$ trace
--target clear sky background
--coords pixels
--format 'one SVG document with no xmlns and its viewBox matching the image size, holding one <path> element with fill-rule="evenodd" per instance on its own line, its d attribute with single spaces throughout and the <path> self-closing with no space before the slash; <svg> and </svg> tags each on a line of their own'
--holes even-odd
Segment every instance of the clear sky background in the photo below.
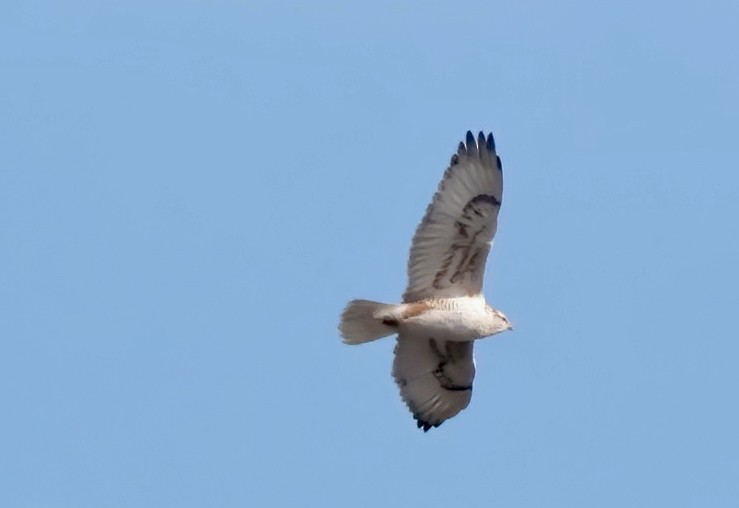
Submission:
<svg viewBox="0 0 739 508">
<path fill-rule="evenodd" d="M 88 1 L 4 1 L 0 7 L 0 505 L 6 507 L 143 507 L 424 506 L 513 507 L 736 506 L 739 501 L 739 224 L 739 2 L 395 2 Z M 353 348 L 341 344 L 335 327 L 346 300 L 359 297 L 397 302 L 403 290 L 410 239 L 457 143 L 467 130 L 494 130 L 507 182 L 498 233 L 486 276 L 486 296 L 515 324 L 515 330 L 478 344 L 475 392 L 470 408 L 427 435 L 417 430 L 390 377 L 393 339 Z"/>
</svg>

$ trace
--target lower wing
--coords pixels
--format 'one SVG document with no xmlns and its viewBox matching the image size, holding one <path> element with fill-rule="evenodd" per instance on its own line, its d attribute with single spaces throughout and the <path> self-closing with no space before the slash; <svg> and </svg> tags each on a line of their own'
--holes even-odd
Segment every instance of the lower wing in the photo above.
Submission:
<svg viewBox="0 0 739 508">
<path fill-rule="evenodd" d="M 467 407 L 472 397 L 472 384 L 475 373 L 473 354 L 473 342 L 449 342 L 432 338 L 410 337 L 400 334 L 396 345 L 393 369 L 393 375 L 400 389 L 401 396 L 417 421 L 417 426 L 427 432 L 432 427 L 437 427 L 446 420 L 454 416 Z"/>
</svg>

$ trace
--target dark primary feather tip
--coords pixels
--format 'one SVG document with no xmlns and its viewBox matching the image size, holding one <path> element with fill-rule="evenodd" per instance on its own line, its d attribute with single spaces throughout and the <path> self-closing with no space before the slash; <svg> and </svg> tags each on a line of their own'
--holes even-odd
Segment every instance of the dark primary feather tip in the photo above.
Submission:
<svg viewBox="0 0 739 508">
<path fill-rule="evenodd" d="M 483 132 L 481 130 L 478 135 L 477 142 L 479 148 L 482 149 L 486 144 L 485 136 Z"/>
<path fill-rule="evenodd" d="M 457 164 L 459 160 L 457 154 L 453 154 L 451 158 L 450 165 L 451 166 L 453 166 Z"/>
<path fill-rule="evenodd" d="M 417 427 L 424 430 L 424 432 L 426 432 L 433 426 L 421 418 L 419 416 L 413 415 L 416 420 Z"/>
<path fill-rule="evenodd" d="M 468 148 L 468 149 L 475 145 L 475 138 L 471 131 L 467 131 L 466 137 L 466 141 Z"/>
<path fill-rule="evenodd" d="M 501 171 L 502 171 L 502 164 L 501 160 L 499 156 L 496 156 L 496 160 L 498 169 Z"/>
<path fill-rule="evenodd" d="M 464 143 L 462 142 L 460 142 L 458 146 L 458 154 L 465 154 L 466 152 L 466 148 Z"/>
<path fill-rule="evenodd" d="M 431 428 L 436 428 L 440 426 L 442 422 L 440 422 L 433 424 L 423 420 L 419 417 L 414 415 L 414 417 L 416 420 L 417 427 L 420 429 L 423 429 L 424 432 L 428 432 Z"/>
<path fill-rule="evenodd" d="M 492 133 L 489 133 L 487 139 L 487 146 L 488 150 L 493 151 L 495 151 L 495 143 L 494 138 Z"/>
</svg>

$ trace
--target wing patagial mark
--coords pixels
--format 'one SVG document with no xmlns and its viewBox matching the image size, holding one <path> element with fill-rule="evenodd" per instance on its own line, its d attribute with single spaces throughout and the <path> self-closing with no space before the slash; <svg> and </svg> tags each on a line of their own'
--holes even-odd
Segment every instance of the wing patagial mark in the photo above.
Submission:
<svg viewBox="0 0 739 508">
<path fill-rule="evenodd" d="M 433 287 L 437 289 L 443 289 L 442 281 L 448 274 L 453 261 L 461 249 L 463 255 L 449 281 L 455 283 L 462 279 L 466 273 L 473 273 L 477 267 L 478 259 L 483 249 L 479 247 L 473 251 L 473 247 L 477 242 L 477 237 L 490 226 L 485 223 L 470 236 L 469 228 L 475 224 L 475 216 L 484 218 L 488 214 L 479 206 L 501 207 L 501 201 L 493 195 L 481 194 L 471 199 L 464 208 L 460 219 L 454 223 L 461 241 L 453 243 L 449 253 L 443 261 L 441 267 L 434 277 Z"/>
<path fill-rule="evenodd" d="M 436 369 L 432 373 L 443 389 L 453 392 L 464 392 L 472 390 L 472 384 L 466 385 L 459 385 L 454 383 L 445 372 L 445 367 L 458 361 L 464 361 L 464 351 L 459 348 L 460 344 L 446 342 L 442 353 L 442 351 L 437 340 L 433 338 L 429 338 L 429 346 L 433 353 L 440 359 Z M 414 412 L 413 416 L 416 421 L 417 427 L 427 433 L 432 428 L 439 427 L 445 420 L 432 423 L 426 420 L 418 413 Z M 401 379 L 397 382 L 404 386 L 408 381 L 405 379 Z"/>
<path fill-rule="evenodd" d="M 487 203 L 492 205 L 496 207 L 501 207 L 501 201 L 494 196 L 485 194 L 480 194 L 471 200 L 468 206 L 472 204 L 483 203 Z"/>
<path fill-rule="evenodd" d="M 440 361 L 437 367 L 433 372 L 434 375 L 439 382 L 441 387 L 450 391 L 472 391 L 472 385 L 460 385 L 453 382 L 446 373 L 444 369 L 448 364 L 461 359 L 462 358 L 456 357 L 455 353 L 452 347 L 452 343 L 448 342 L 445 345 L 445 353 L 441 352 L 435 339 L 429 339 L 429 344 L 434 353 L 439 357 Z"/>
<path fill-rule="evenodd" d="M 471 255 L 467 251 L 468 259 L 460 265 L 465 267 L 465 268 L 457 270 L 450 279 L 450 283 L 455 283 L 462 279 L 466 273 L 473 273 L 476 271 L 478 262 L 483 249 L 479 248 L 474 251 Z"/>
</svg>

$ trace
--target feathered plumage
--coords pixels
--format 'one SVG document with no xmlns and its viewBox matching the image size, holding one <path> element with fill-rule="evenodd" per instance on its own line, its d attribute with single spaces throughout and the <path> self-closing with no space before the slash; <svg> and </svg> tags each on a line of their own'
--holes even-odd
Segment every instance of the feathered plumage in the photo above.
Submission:
<svg viewBox="0 0 739 508">
<path fill-rule="evenodd" d="M 414 236 L 408 264 L 408 284 L 401 304 L 396 305 L 358 300 L 351 301 L 341 316 L 340 331 L 347 344 L 358 344 L 398 333 L 393 372 L 402 397 L 423 431 L 437 426 L 466 408 L 470 401 L 475 370 L 472 341 L 511 329 L 510 323 L 504 315 L 487 304 L 482 293 L 483 277 L 487 258 L 497 227 L 497 219 L 502 200 L 503 183 L 501 162 L 497 154 L 492 134 L 475 136 L 468 131 L 465 142 L 460 143 Z"/>
</svg>

